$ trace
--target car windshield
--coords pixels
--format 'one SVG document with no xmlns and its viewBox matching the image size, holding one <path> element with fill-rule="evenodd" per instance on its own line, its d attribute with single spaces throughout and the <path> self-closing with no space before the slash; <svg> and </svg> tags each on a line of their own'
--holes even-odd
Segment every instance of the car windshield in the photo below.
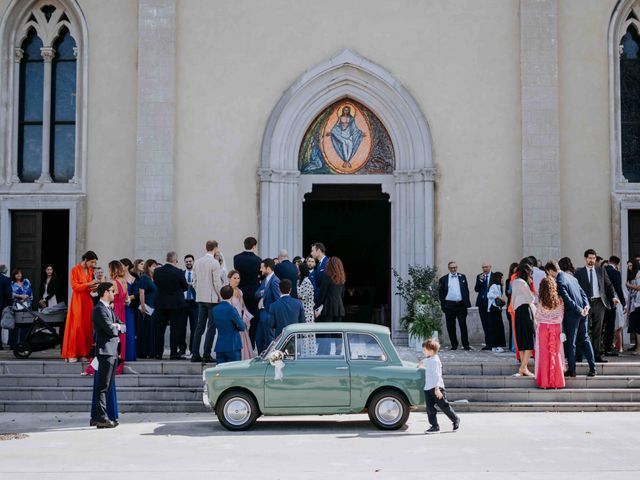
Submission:
<svg viewBox="0 0 640 480">
<path fill-rule="evenodd" d="M 267 348 L 260 354 L 260 358 L 264 360 L 268 358 L 269 354 L 275 349 L 275 345 L 279 342 L 282 337 L 282 332 L 277 338 L 273 340 Z"/>
</svg>

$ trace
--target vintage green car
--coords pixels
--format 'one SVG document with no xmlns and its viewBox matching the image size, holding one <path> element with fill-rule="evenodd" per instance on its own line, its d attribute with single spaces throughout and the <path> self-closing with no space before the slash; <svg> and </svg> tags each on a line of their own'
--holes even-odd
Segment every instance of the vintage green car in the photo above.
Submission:
<svg viewBox="0 0 640 480">
<path fill-rule="evenodd" d="M 424 373 L 416 364 L 402 361 L 390 339 L 389 329 L 379 325 L 355 323 L 310 323 L 289 325 L 259 357 L 250 360 L 226 363 L 203 371 L 204 390 L 203 403 L 215 411 L 221 424 L 227 429 L 236 431 L 249 429 L 259 416 L 368 413 L 371 421 L 380 429 L 391 430 L 400 428 L 406 423 L 411 409 L 424 401 Z"/>
</svg>

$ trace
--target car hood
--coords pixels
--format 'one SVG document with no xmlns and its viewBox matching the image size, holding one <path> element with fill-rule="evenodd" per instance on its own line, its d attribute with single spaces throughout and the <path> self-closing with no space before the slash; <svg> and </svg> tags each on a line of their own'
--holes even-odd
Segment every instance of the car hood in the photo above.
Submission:
<svg viewBox="0 0 640 480">
<path fill-rule="evenodd" d="M 219 372 L 223 372 L 233 370 L 242 370 L 247 369 L 256 364 L 257 362 L 262 363 L 262 360 L 255 358 L 253 359 L 233 362 L 229 362 L 206 369 L 205 371 L 215 373 Z"/>
<path fill-rule="evenodd" d="M 403 360 L 402 363 L 404 367 L 410 368 L 417 369 L 417 363 Z"/>
</svg>

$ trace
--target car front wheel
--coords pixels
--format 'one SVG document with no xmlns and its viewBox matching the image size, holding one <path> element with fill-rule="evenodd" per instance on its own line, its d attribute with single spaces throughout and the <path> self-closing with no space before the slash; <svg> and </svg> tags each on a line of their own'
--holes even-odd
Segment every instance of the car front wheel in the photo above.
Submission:
<svg viewBox="0 0 640 480">
<path fill-rule="evenodd" d="M 410 413 L 408 404 L 402 395 L 394 391 L 389 390 L 377 393 L 371 400 L 368 409 L 369 418 L 374 425 L 380 429 L 385 430 L 396 430 L 402 427 L 406 422 Z"/>
<path fill-rule="evenodd" d="M 240 431 L 249 429 L 255 422 L 259 415 L 258 407 L 253 397 L 247 393 L 243 392 L 231 392 L 224 395 L 218 402 L 216 409 L 216 413 L 221 424 L 227 429 L 233 431 Z"/>
</svg>

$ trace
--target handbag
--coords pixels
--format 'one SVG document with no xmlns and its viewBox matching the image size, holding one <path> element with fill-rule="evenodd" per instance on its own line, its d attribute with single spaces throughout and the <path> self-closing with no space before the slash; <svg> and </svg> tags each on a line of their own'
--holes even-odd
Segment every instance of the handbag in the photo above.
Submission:
<svg viewBox="0 0 640 480">
<path fill-rule="evenodd" d="M 506 304 L 506 302 L 500 298 L 496 298 L 494 301 L 495 306 L 501 308 L 505 306 Z"/>
<path fill-rule="evenodd" d="M 8 306 L 3 309 L 1 318 L 0 323 L 0 328 L 11 329 L 15 329 L 15 319 L 12 307 Z"/>
</svg>

